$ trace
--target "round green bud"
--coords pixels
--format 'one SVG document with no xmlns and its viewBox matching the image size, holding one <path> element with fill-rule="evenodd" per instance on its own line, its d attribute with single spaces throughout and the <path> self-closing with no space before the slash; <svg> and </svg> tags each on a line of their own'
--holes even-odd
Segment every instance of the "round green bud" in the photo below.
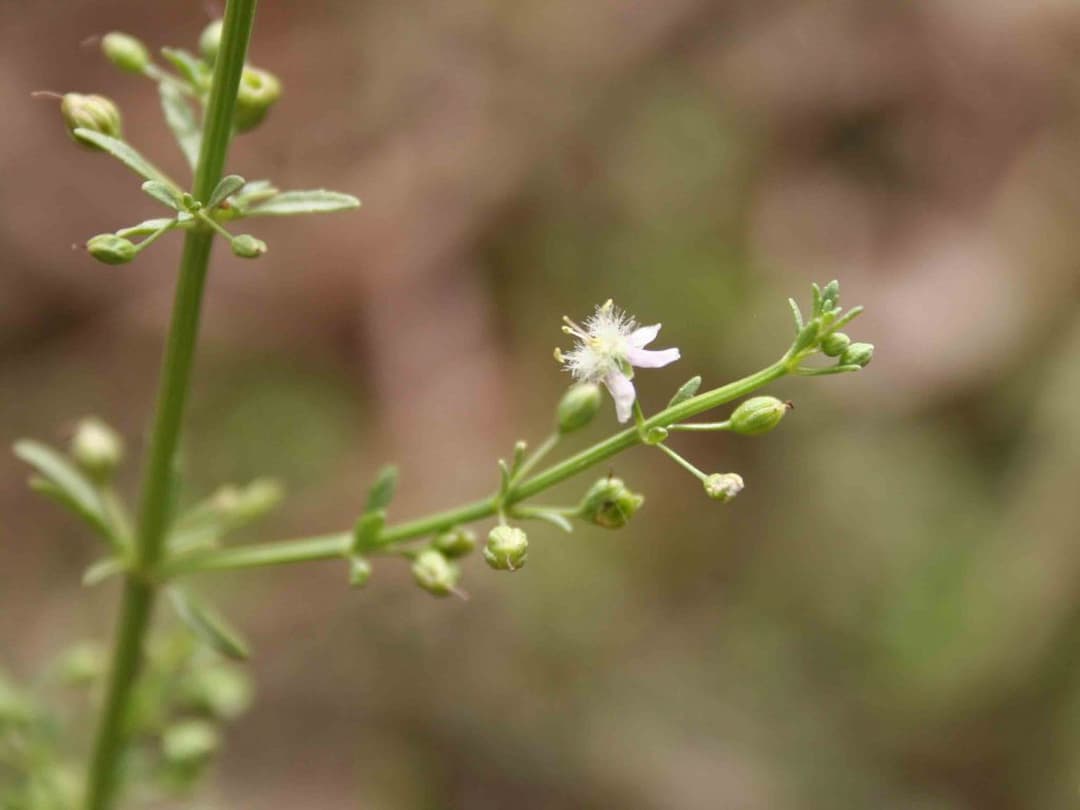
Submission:
<svg viewBox="0 0 1080 810">
<path fill-rule="evenodd" d="M 852 343 L 844 352 L 840 358 L 840 364 L 845 365 L 855 365 L 861 367 L 865 367 L 872 359 L 874 348 L 873 344 L 865 343 Z"/>
<path fill-rule="evenodd" d="M 199 49 L 203 58 L 208 65 L 213 65 L 216 59 L 220 46 L 222 36 L 223 20 L 217 19 L 208 24 L 201 33 L 199 40 Z"/>
<path fill-rule="evenodd" d="M 577 430 L 588 424 L 595 416 L 601 407 L 602 397 L 599 386 L 594 383 L 582 383 L 573 386 L 564 394 L 557 407 L 556 420 L 559 433 L 566 434 Z"/>
<path fill-rule="evenodd" d="M 122 119 L 118 108 L 113 101 L 104 96 L 92 94 L 67 93 L 62 96 L 60 107 L 62 116 L 69 131 L 74 136 L 75 129 L 85 129 L 113 137 L 121 137 Z M 94 149 L 99 147 L 75 139 L 80 143 Z"/>
<path fill-rule="evenodd" d="M 655 426 L 647 429 L 643 437 L 644 443 L 648 445 L 653 446 L 660 444 L 668 438 L 669 432 L 667 428 L 660 426 Z"/>
<path fill-rule="evenodd" d="M 91 256 L 100 262 L 111 265 L 118 265 L 127 263 L 133 260 L 138 252 L 135 245 L 129 240 L 112 234 L 99 234 L 87 241 L 86 247 Z"/>
<path fill-rule="evenodd" d="M 490 567 L 496 570 L 514 571 L 524 566 L 528 552 L 528 541 L 526 533 L 519 528 L 506 525 L 500 525 L 493 528 L 490 532 L 483 553 L 484 558 Z"/>
<path fill-rule="evenodd" d="M 435 537 L 432 543 L 433 547 L 447 557 L 453 559 L 466 556 L 474 551 L 477 545 L 477 539 L 474 532 L 466 528 L 457 527 L 450 530 L 442 532 Z"/>
<path fill-rule="evenodd" d="M 258 68 L 246 66 L 243 70 L 239 86 L 234 117 L 234 122 L 238 132 L 247 132 L 262 122 L 271 107 L 281 95 L 281 83 L 273 74 Z"/>
<path fill-rule="evenodd" d="M 440 552 L 434 549 L 426 549 L 418 553 L 412 564 L 412 573 L 417 584 L 422 588 L 435 596 L 444 597 L 452 593 L 459 579 L 459 569 Z"/>
<path fill-rule="evenodd" d="M 741 476 L 735 473 L 711 474 L 704 480 L 703 485 L 708 497 L 721 502 L 728 502 L 741 492 L 744 487 L 744 482 Z"/>
<path fill-rule="evenodd" d="M 840 357 L 849 346 L 851 342 L 849 337 L 845 334 L 841 332 L 834 332 L 824 337 L 821 341 L 821 348 L 824 354 L 831 357 Z"/>
<path fill-rule="evenodd" d="M 739 405 L 733 413 L 730 420 L 732 431 L 741 435 L 752 436 L 763 434 L 775 428 L 792 406 L 790 402 L 784 402 L 774 397 L 768 396 L 761 396 L 748 399 Z"/>
<path fill-rule="evenodd" d="M 140 40 L 130 35 L 119 32 L 111 32 L 102 37 L 101 44 L 102 50 L 107 59 L 121 69 L 132 73 L 141 74 L 150 63 L 151 59 L 148 50 Z"/>
<path fill-rule="evenodd" d="M 219 746 L 219 735 L 215 725 L 203 720 L 185 720 L 165 730 L 162 739 L 162 748 L 165 758 L 171 762 L 186 765 L 202 763 L 215 753 Z"/>
<path fill-rule="evenodd" d="M 366 586 L 372 575 L 373 571 L 371 563 L 365 557 L 359 556 L 351 557 L 349 568 L 349 583 L 351 587 L 360 588 Z"/>
<path fill-rule="evenodd" d="M 242 234 L 237 236 L 232 240 L 231 245 L 232 252 L 237 256 L 243 258 L 256 258 L 266 253 L 268 248 L 264 242 L 248 234 Z"/>
<path fill-rule="evenodd" d="M 212 665 L 200 664 L 190 671 L 180 684 L 180 696 L 185 706 L 223 720 L 234 719 L 244 713 L 251 704 L 253 697 L 253 689 L 251 680 L 243 670 L 226 664 Z"/>
<path fill-rule="evenodd" d="M 58 675 L 64 684 L 72 686 L 86 685 L 92 683 L 102 676 L 106 670 L 108 662 L 106 651 L 98 642 L 80 642 L 66 650 L 59 660 L 57 666 Z"/>
<path fill-rule="evenodd" d="M 625 526 L 633 515 L 644 504 L 644 496 L 630 491 L 621 479 L 614 477 L 606 477 L 599 480 L 588 490 L 579 507 L 579 513 L 581 518 L 604 528 L 615 529 Z"/>
<path fill-rule="evenodd" d="M 70 453 L 78 466 L 92 478 L 102 482 L 110 479 L 122 460 L 124 452 L 123 440 L 107 425 L 97 418 L 89 417 L 81 420 L 76 429 L 70 445 Z"/>
</svg>

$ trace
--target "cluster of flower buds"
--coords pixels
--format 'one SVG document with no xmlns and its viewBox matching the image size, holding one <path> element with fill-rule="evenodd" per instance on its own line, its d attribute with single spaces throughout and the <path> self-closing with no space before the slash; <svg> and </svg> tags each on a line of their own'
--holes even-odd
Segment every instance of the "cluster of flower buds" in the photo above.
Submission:
<svg viewBox="0 0 1080 810">
<path fill-rule="evenodd" d="M 874 347 L 871 343 L 852 342 L 849 336 L 839 331 L 862 312 L 862 307 L 855 307 L 845 313 L 840 306 L 840 291 L 838 281 L 832 280 L 823 288 L 816 284 L 812 285 L 813 297 L 810 317 L 805 320 L 798 305 L 793 299 L 789 299 L 796 330 L 796 338 L 786 357 L 789 367 L 796 373 L 808 376 L 856 371 L 866 366 L 872 359 Z M 803 360 L 818 351 L 837 360 L 836 366 L 820 368 L 805 368 L 800 365 Z"/>
</svg>

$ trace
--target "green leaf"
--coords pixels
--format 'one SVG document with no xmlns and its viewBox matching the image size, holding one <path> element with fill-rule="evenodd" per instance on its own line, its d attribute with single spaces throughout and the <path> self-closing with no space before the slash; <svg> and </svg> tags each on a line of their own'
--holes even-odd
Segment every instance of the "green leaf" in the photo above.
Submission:
<svg viewBox="0 0 1080 810">
<path fill-rule="evenodd" d="M 859 305 L 852 308 L 846 313 L 833 323 L 830 331 L 835 331 L 840 329 L 862 314 L 864 307 Z"/>
<path fill-rule="evenodd" d="M 207 209 L 214 209 L 230 196 L 244 186 L 246 182 L 244 178 L 238 175 L 227 175 L 221 179 L 213 191 L 209 199 L 206 203 Z"/>
<path fill-rule="evenodd" d="M 75 138 L 98 147 L 108 153 L 145 179 L 161 182 L 171 186 L 166 177 L 130 145 L 123 141 L 88 129 L 77 128 L 72 132 Z"/>
<path fill-rule="evenodd" d="M 142 184 L 141 188 L 144 193 L 174 210 L 180 210 L 180 205 L 178 197 L 174 191 L 168 186 L 158 181 L 152 180 L 148 180 Z"/>
<path fill-rule="evenodd" d="M 159 84 L 159 91 L 164 117 L 189 165 L 194 171 L 201 147 L 202 133 L 195 113 L 182 91 L 170 82 L 164 81 Z"/>
<path fill-rule="evenodd" d="M 380 469 L 369 492 L 365 511 L 370 512 L 386 509 L 392 500 L 396 490 L 398 478 L 398 468 L 393 465 L 386 465 Z"/>
<path fill-rule="evenodd" d="M 175 587 L 169 589 L 170 600 L 178 616 L 193 634 L 209 646 L 226 657 L 238 660 L 246 660 L 250 655 L 250 649 L 247 643 L 214 608 L 191 593 Z"/>
<path fill-rule="evenodd" d="M 93 587 L 113 576 L 125 571 L 127 567 L 125 561 L 117 557 L 107 557 L 92 564 L 83 572 L 82 584 L 87 587 Z"/>
<path fill-rule="evenodd" d="M 144 221 L 136 225 L 121 229 L 116 232 L 117 236 L 129 239 L 133 237 L 144 236 L 150 235 L 177 221 L 172 218 L 157 218 Z"/>
<path fill-rule="evenodd" d="M 333 212 L 352 209 L 360 206 L 360 201 L 351 195 L 327 190 L 284 191 L 244 211 L 246 216 L 278 215 L 288 215 Z"/>
<path fill-rule="evenodd" d="M 354 527 L 352 549 L 353 554 L 361 554 L 379 547 L 381 533 L 386 521 L 386 510 L 379 509 L 368 512 L 361 516 Z"/>
<path fill-rule="evenodd" d="M 547 522 L 555 526 L 568 533 L 573 533 L 573 526 L 566 516 L 557 512 L 538 508 L 529 512 L 527 516 Z"/>
<path fill-rule="evenodd" d="M 17 457 L 34 468 L 41 478 L 32 479 L 31 486 L 37 491 L 49 496 L 72 511 L 108 540 L 114 540 L 111 534 L 100 497 L 93 484 L 77 467 L 57 451 L 39 442 L 23 439 L 14 444 L 14 452 Z"/>
<path fill-rule="evenodd" d="M 699 376 L 695 376 L 686 382 L 678 389 L 669 402 L 667 406 L 669 408 L 679 404 L 693 397 L 697 392 L 701 385 L 703 379 Z"/>
<path fill-rule="evenodd" d="M 167 47 L 162 47 L 161 52 L 163 57 L 196 89 L 203 86 L 208 71 L 202 62 L 189 52 L 183 49 Z"/>
<path fill-rule="evenodd" d="M 794 299 L 789 297 L 788 302 L 790 308 L 794 319 L 797 335 L 804 327 L 804 320 L 800 309 L 797 303 Z"/>
</svg>

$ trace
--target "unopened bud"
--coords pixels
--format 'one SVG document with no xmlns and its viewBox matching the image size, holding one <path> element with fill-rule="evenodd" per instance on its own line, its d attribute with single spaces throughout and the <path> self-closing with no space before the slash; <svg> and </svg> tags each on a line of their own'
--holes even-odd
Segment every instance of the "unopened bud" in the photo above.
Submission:
<svg viewBox="0 0 1080 810">
<path fill-rule="evenodd" d="M 713 474 L 708 476 L 703 483 L 706 494 L 712 499 L 722 502 L 728 502 L 741 492 L 744 487 L 744 482 L 741 476 L 735 473 L 725 473 L 723 474 Z"/>
<path fill-rule="evenodd" d="M 506 525 L 500 525 L 493 528 L 489 534 L 483 553 L 484 558 L 490 567 L 497 570 L 515 571 L 523 566 L 526 562 L 528 550 L 528 541 L 526 533 L 519 528 Z"/>
<path fill-rule="evenodd" d="M 587 425 L 595 416 L 600 409 L 602 397 L 599 386 L 594 383 L 582 383 L 573 386 L 564 394 L 557 408 L 557 423 L 558 431 L 562 434 L 567 434 Z"/>
<path fill-rule="evenodd" d="M 136 246 L 128 239 L 111 234 L 98 234 L 87 241 L 86 248 L 92 257 L 103 263 L 111 265 L 118 265 L 127 263 L 133 260 L 138 252 Z"/>
<path fill-rule="evenodd" d="M 349 585 L 356 588 L 362 588 L 368 583 L 372 575 L 373 570 L 370 562 L 365 557 L 359 556 L 351 557 L 349 569 Z"/>
<path fill-rule="evenodd" d="M 245 132 L 254 128 L 264 119 L 270 108 L 281 96 L 281 83 L 274 75 L 258 68 L 246 66 L 243 71 L 239 85 L 234 117 L 237 132 Z"/>
<path fill-rule="evenodd" d="M 831 357 L 840 357 L 849 346 L 851 342 L 849 337 L 845 334 L 841 332 L 834 332 L 824 337 L 821 341 L 821 348 L 824 354 Z"/>
<path fill-rule="evenodd" d="M 874 352 L 874 348 L 873 344 L 865 343 L 852 343 L 844 352 L 840 358 L 841 365 L 853 365 L 861 367 L 865 367 L 871 360 Z"/>
<path fill-rule="evenodd" d="M 199 46 L 200 52 L 207 64 L 213 65 L 216 59 L 220 46 L 222 36 L 223 20 L 219 19 L 213 21 L 206 26 L 202 32 L 199 39 Z"/>
<path fill-rule="evenodd" d="M 219 748 L 219 735 L 215 726 L 205 720 L 186 720 L 168 728 L 162 738 L 162 749 L 167 760 L 176 764 L 193 765 L 206 761 Z"/>
<path fill-rule="evenodd" d="M 448 558 L 453 559 L 466 556 L 476 549 L 477 539 L 474 532 L 466 528 L 458 527 L 438 534 L 432 542 L 432 546 Z"/>
<path fill-rule="evenodd" d="M 70 449 L 71 455 L 79 467 L 91 477 L 98 481 L 106 481 L 111 477 L 122 460 L 124 451 L 123 441 L 111 428 L 99 419 L 88 417 L 80 421 L 71 442 Z"/>
<path fill-rule="evenodd" d="M 644 496 L 630 491 L 621 479 L 613 477 L 605 477 L 596 482 L 587 492 L 579 508 L 579 514 L 583 519 L 605 528 L 614 529 L 623 527 L 643 504 Z"/>
<path fill-rule="evenodd" d="M 284 494 L 282 485 L 273 479 L 256 479 L 243 488 L 228 484 L 214 494 L 214 506 L 227 521 L 234 525 L 240 525 L 255 521 L 269 512 L 279 504 Z"/>
<path fill-rule="evenodd" d="M 423 589 L 436 596 L 443 597 L 452 593 L 459 579 L 459 571 L 456 565 L 451 562 L 440 552 L 434 549 L 427 549 L 418 553 L 412 564 L 412 573 L 417 584 Z"/>
<path fill-rule="evenodd" d="M 144 44 L 138 39 L 130 35 L 119 32 L 110 32 L 103 37 L 101 43 L 102 50 L 107 59 L 121 69 L 132 73 L 141 74 L 150 62 L 150 55 Z"/>
<path fill-rule="evenodd" d="M 113 101 L 101 95 L 88 95 L 76 93 L 65 93 L 62 98 L 60 106 L 61 112 L 69 132 L 73 134 L 76 129 L 84 129 L 117 138 L 121 136 L 122 124 L 119 109 Z M 98 149 L 98 147 L 79 141 L 90 148 Z"/>
<path fill-rule="evenodd" d="M 233 238 L 231 245 L 232 252 L 237 256 L 243 258 L 256 258 L 266 253 L 268 248 L 264 242 L 248 234 L 242 234 Z"/>
<path fill-rule="evenodd" d="M 791 404 L 770 396 L 751 397 L 739 405 L 733 413 L 730 421 L 732 430 L 740 435 L 753 436 L 763 434 L 776 427 L 790 408 Z"/>
<path fill-rule="evenodd" d="M 100 644 L 95 642 L 82 642 L 71 647 L 61 656 L 57 667 L 58 675 L 66 685 L 77 686 L 92 683 L 105 672 L 108 661 L 106 653 Z"/>
</svg>

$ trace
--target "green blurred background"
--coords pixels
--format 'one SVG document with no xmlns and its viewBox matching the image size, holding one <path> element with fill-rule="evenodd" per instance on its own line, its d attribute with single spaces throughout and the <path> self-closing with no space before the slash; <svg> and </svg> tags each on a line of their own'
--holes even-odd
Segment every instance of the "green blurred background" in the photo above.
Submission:
<svg viewBox="0 0 1080 810">
<path fill-rule="evenodd" d="M 342 529 L 354 520 L 376 466 L 393 458 L 404 470 L 398 519 L 475 497 L 494 486 L 497 459 L 518 438 L 541 439 L 566 378 L 550 359 L 562 313 L 580 316 L 609 295 L 647 322 L 664 322 L 661 344 L 681 347 L 682 362 L 639 379 L 645 407 L 656 408 L 692 373 L 716 385 L 772 362 L 791 338 L 786 296 L 805 298 L 811 280 L 841 279 L 844 303 L 869 310 L 850 332 L 878 346 L 872 366 L 851 377 L 783 381 L 769 392 L 795 401 L 798 409 L 768 438 L 686 437 L 678 445 L 704 469 L 740 471 L 748 489 L 727 507 L 706 500 L 696 482 L 644 448 L 617 458 L 611 468 L 648 499 L 627 531 L 533 529 L 529 567 L 510 577 L 470 560 L 464 582 L 470 601 L 436 601 L 413 586 L 404 565 L 383 561 L 367 591 L 349 591 L 344 564 L 203 578 L 254 642 L 257 707 L 232 728 L 213 792 L 224 806 L 248 808 L 499 808 L 1007 810 L 1080 807 L 1080 271 L 1080 7 L 1069 0 L 517 0 L 264 2 L 256 22 L 252 60 L 281 76 L 287 93 L 263 128 L 236 141 L 230 170 L 293 187 L 338 187 L 365 200 L 360 213 L 252 224 L 272 251 L 257 263 L 216 254 L 184 451 L 191 493 L 269 473 L 288 483 L 288 505 L 250 540 Z M 151 43 L 193 46 L 213 4 L 0 0 L 0 444 L 28 434 L 63 443 L 78 416 L 99 413 L 121 429 L 140 458 L 180 245 L 172 238 L 124 269 L 95 265 L 73 242 L 153 215 L 154 207 L 120 166 L 69 143 L 53 104 L 29 99 L 33 89 L 105 92 L 122 104 L 129 139 L 177 175 L 183 162 L 160 119 L 154 87 L 114 71 L 83 38 L 122 28 Z M 110 629 L 116 586 L 80 591 L 79 573 L 98 553 L 81 529 L 24 488 L 25 468 L 0 461 L 0 665 L 26 675 L 70 641 Z M 584 442 L 614 427 L 609 413 Z M 564 485 L 574 498 L 589 480 Z"/>
</svg>

